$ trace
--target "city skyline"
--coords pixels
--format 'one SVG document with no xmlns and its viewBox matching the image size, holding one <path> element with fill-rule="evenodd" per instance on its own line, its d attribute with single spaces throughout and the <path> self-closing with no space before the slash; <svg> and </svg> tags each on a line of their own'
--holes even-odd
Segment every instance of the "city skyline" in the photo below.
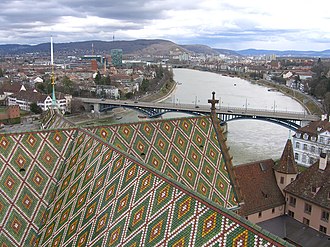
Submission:
<svg viewBox="0 0 330 247">
<path fill-rule="evenodd" d="M 0 3 L 1 12 L 0 44 L 36 44 L 48 42 L 52 35 L 56 43 L 92 40 L 100 40 L 109 41 L 114 40 L 157 39 L 167 39 L 179 44 L 203 44 L 211 47 L 236 50 L 253 48 L 258 49 L 285 50 L 313 50 L 318 51 L 330 49 L 330 20 L 327 13 L 329 3 L 319 0 L 311 2 L 291 1 L 264 1 L 258 0 L 251 2 L 240 0 L 205 0 L 175 1 L 171 0 L 159 1 L 142 0 L 132 1 L 111 2 L 103 0 L 93 4 L 89 1 L 83 0 L 64 1 L 64 0 L 41 2 L 33 0 L 25 1 L 13 1 L 5 0 Z"/>
</svg>

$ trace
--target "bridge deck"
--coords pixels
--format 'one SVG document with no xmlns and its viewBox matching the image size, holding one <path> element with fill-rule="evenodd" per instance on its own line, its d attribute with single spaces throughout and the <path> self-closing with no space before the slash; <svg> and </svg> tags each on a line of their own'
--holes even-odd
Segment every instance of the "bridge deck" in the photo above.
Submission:
<svg viewBox="0 0 330 247">
<path fill-rule="evenodd" d="M 92 98 L 80 98 L 84 103 L 93 104 L 98 104 L 102 105 L 104 110 L 108 106 L 122 107 L 133 108 L 149 109 L 154 112 L 157 111 L 159 112 L 164 111 L 180 111 L 190 113 L 205 114 L 210 113 L 210 106 L 206 105 L 202 105 L 196 106 L 193 104 L 180 104 L 168 103 L 146 102 L 115 100 L 106 99 L 104 100 Z M 297 112 L 283 111 L 275 110 L 271 111 L 263 109 L 241 108 L 235 107 L 225 107 L 221 106 L 221 108 L 217 109 L 215 113 L 222 115 L 228 115 L 252 117 L 258 117 L 279 119 L 295 121 L 315 121 L 320 120 L 320 116 L 308 114 L 305 112 Z"/>
</svg>

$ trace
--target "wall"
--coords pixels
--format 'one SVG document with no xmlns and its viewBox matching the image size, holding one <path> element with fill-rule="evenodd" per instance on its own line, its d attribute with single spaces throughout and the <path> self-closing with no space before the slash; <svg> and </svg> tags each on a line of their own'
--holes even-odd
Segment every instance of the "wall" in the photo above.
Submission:
<svg viewBox="0 0 330 247">
<path fill-rule="evenodd" d="M 286 197 L 286 201 L 287 205 L 286 209 L 286 213 L 289 214 L 289 210 L 294 213 L 294 217 L 293 218 L 297 220 L 302 223 L 303 223 L 303 218 L 305 218 L 309 220 L 309 225 L 310 227 L 315 229 L 315 230 L 319 231 L 320 225 L 321 225 L 327 228 L 327 235 L 330 236 L 330 219 L 326 222 L 322 220 L 321 221 L 321 216 L 322 208 L 319 206 L 310 202 L 307 202 L 304 200 L 289 194 L 287 194 Z M 312 209 L 310 214 L 306 213 L 305 210 L 305 203 L 312 205 Z M 290 196 L 296 198 L 296 205 L 294 206 L 290 205 Z"/>
<path fill-rule="evenodd" d="M 274 208 L 274 212 L 271 210 L 273 210 L 272 208 L 265 210 L 261 212 L 261 216 L 259 216 L 259 212 L 258 212 L 254 214 L 248 215 L 247 219 L 253 223 L 255 224 L 260 222 L 264 221 L 280 216 L 284 214 L 284 204 Z"/>
</svg>

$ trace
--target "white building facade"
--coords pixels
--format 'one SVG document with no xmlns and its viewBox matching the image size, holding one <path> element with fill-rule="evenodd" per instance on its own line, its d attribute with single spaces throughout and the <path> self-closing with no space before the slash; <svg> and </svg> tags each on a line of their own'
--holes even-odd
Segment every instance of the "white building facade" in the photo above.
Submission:
<svg viewBox="0 0 330 247">
<path fill-rule="evenodd" d="M 324 153 L 329 154 L 330 152 L 330 122 L 327 120 L 312 122 L 306 126 L 298 129 L 296 133 L 293 137 L 293 148 L 295 160 L 297 164 L 303 166 L 308 167 L 315 163 L 320 157 L 320 153 Z"/>
</svg>

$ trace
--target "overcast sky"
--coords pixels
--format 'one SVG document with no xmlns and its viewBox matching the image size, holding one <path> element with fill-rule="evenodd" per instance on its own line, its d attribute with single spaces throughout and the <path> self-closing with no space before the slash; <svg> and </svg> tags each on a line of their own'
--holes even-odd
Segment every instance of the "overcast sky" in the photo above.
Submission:
<svg viewBox="0 0 330 247">
<path fill-rule="evenodd" d="M 324 0 L 207 0 L 100 0 L 93 1 L 80 0 L 0 0 L 0 44 L 36 44 L 48 42 L 52 35 L 55 43 L 91 40 L 98 40 L 111 41 L 113 37 L 117 40 L 152 39 L 159 38 L 173 41 L 179 44 L 204 44 L 212 47 L 237 50 L 250 48 L 286 50 L 290 49 L 301 50 L 321 50 L 330 49 L 330 1 Z"/>
</svg>

